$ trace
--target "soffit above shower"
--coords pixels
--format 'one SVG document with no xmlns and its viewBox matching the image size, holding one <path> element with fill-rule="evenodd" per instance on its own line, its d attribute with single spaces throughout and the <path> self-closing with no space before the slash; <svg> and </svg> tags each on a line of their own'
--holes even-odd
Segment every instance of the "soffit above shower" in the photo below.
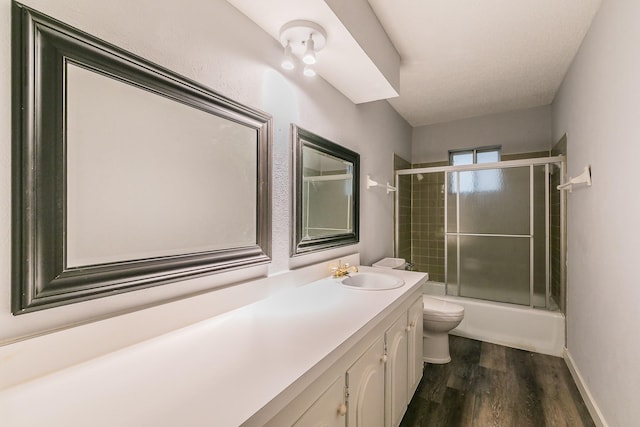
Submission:
<svg viewBox="0 0 640 427">
<path fill-rule="evenodd" d="M 334 0 L 226 0 L 254 22 L 279 43 L 279 32 L 283 24 L 296 20 L 309 20 L 321 25 L 327 32 L 326 46 L 317 53 L 318 61 L 314 67 L 320 76 L 356 104 L 397 97 L 400 89 L 400 57 L 370 6 L 367 0 L 352 0 L 348 1 Z"/>
</svg>

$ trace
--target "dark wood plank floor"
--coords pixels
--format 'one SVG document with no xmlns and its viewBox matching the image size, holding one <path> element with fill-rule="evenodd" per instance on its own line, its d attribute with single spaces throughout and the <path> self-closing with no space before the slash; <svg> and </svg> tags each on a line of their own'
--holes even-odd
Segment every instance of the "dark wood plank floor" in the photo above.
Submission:
<svg viewBox="0 0 640 427">
<path fill-rule="evenodd" d="M 565 426 L 570 427 L 595 426 L 592 420 L 563 359 L 450 335 L 450 350 L 452 362 L 442 365 L 426 364 L 423 378 L 402 422 L 401 427 L 427 426 L 432 427 L 514 427 L 547 427 Z"/>
</svg>

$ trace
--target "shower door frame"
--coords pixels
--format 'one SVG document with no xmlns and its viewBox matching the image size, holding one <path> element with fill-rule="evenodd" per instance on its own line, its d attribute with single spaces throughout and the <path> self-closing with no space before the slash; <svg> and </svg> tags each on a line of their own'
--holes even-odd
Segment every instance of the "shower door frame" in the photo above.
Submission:
<svg viewBox="0 0 640 427">
<path fill-rule="evenodd" d="M 554 156 L 504 161 L 489 163 L 454 166 L 441 166 L 395 170 L 395 186 L 400 190 L 400 176 L 444 172 L 444 188 L 448 189 L 448 172 L 459 172 L 526 167 L 530 168 L 529 180 L 530 204 L 530 234 L 519 237 L 529 237 L 530 245 L 529 308 L 541 308 L 534 305 L 534 213 L 534 166 L 545 165 L 545 171 L 545 306 L 546 310 L 550 305 L 550 218 L 550 164 L 560 164 L 561 183 L 565 181 L 566 159 L 564 155 Z M 560 202 L 560 258 L 565 261 L 566 245 L 566 197 L 561 193 Z M 445 284 L 448 292 L 448 234 L 448 205 L 445 192 L 444 215 L 444 265 Z M 460 263 L 459 225 L 455 228 L 458 241 L 457 250 L 457 261 L 458 295 L 459 297 Z M 399 220 L 395 220 L 395 226 L 394 252 L 397 253 L 399 242 Z M 563 260 L 560 264 L 560 275 L 562 282 L 562 286 L 566 286 L 565 272 L 566 264 Z M 456 198 L 456 206 L 457 212 L 456 219 L 459 223 L 459 189 L 460 179 L 457 179 Z M 399 198 L 396 194 L 395 201 L 396 218 L 399 218 Z M 514 237 L 514 235 L 483 234 L 481 236 Z M 474 233 L 464 233 L 464 235 L 474 235 Z"/>
</svg>

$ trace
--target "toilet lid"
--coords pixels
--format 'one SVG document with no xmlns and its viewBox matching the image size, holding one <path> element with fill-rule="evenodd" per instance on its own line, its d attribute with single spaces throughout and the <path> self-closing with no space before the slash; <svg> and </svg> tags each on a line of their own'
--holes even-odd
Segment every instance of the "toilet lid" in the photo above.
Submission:
<svg viewBox="0 0 640 427">
<path fill-rule="evenodd" d="M 444 319 L 457 318 L 464 316 L 464 307 L 444 300 L 436 299 L 438 298 L 423 297 L 424 309 L 424 318 Z"/>
</svg>

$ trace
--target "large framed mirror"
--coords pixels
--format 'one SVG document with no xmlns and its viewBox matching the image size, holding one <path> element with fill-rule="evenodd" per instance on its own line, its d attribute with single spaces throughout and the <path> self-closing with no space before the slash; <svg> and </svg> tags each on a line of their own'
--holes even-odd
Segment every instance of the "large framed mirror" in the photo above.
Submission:
<svg viewBox="0 0 640 427">
<path fill-rule="evenodd" d="M 13 314 L 18 314 L 266 262 L 270 261 L 270 154 L 271 116 L 233 101 L 172 72 L 21 5 L 13 4 L 13 233 Z"/>
<path fill-rule="evenodd" d="M 359 243 L 359 154 L 297 126 L 291 125 L 293 148 L 293 214 L 291 252 L 292 256 L 300 255 L 305 253 Z"/>
</svg>

